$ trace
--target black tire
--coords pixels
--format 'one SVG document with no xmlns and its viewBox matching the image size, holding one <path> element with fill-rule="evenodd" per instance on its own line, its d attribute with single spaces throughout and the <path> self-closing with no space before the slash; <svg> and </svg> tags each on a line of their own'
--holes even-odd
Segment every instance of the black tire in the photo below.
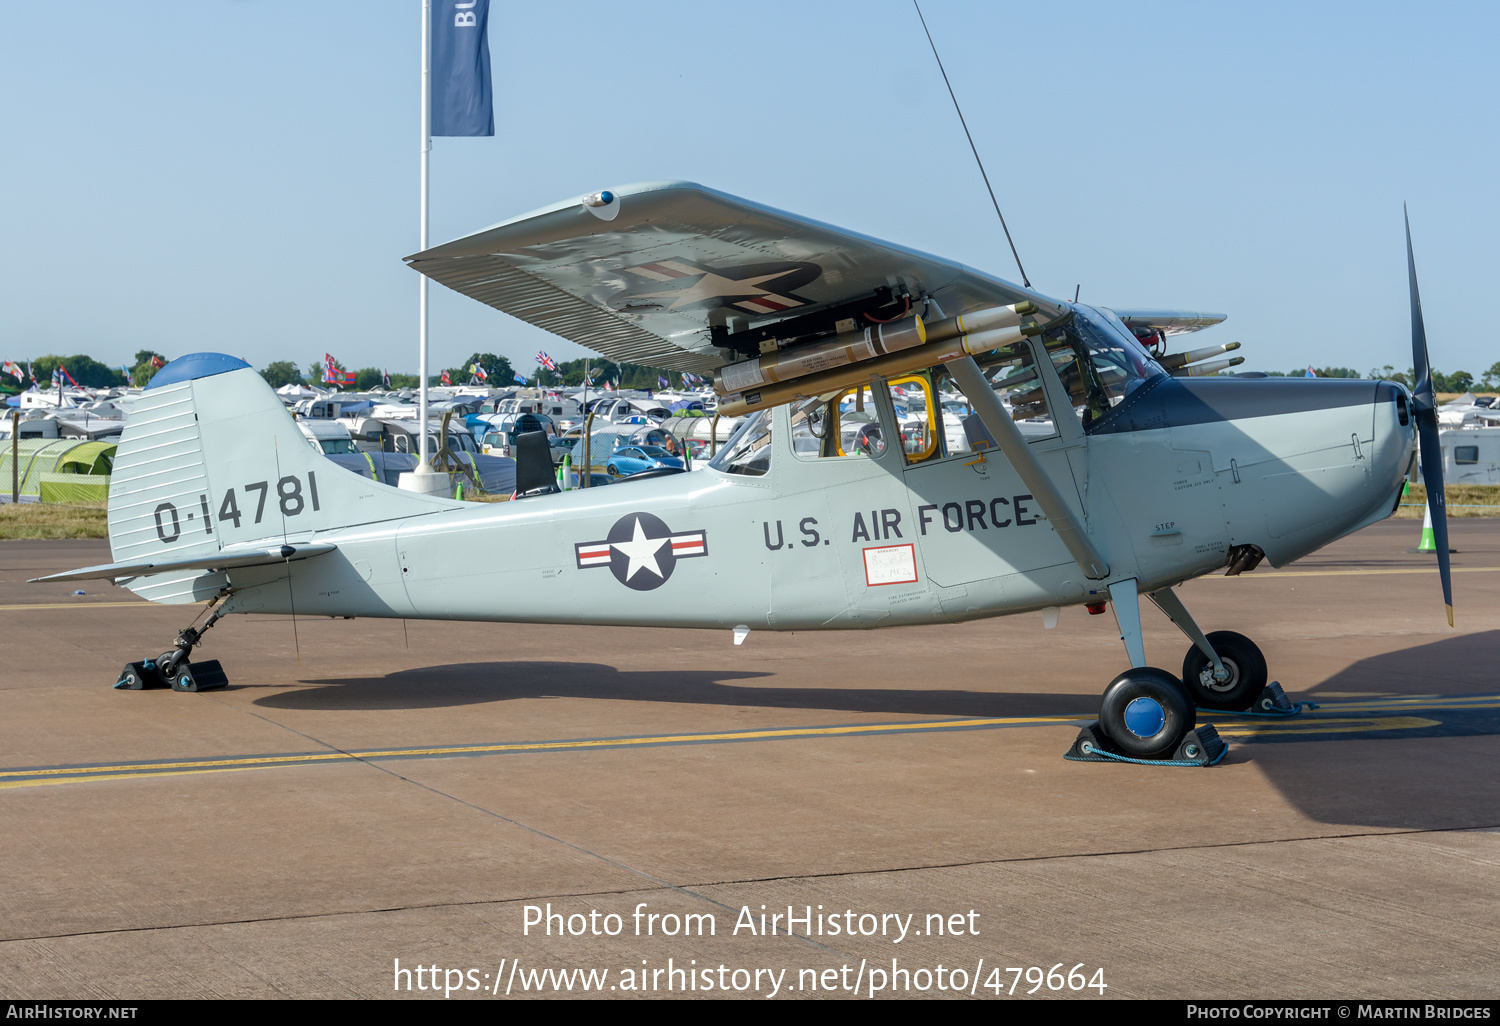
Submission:
<svg viewBox="0 0 1500 1026">
<path fill-rule="evenodd" d="M 1183 663 L 1183 682 L 1196 704 L 1200 707 L 1230 711 L 1241 711 L 1251 708 L 1260 697 L 1267 683 L 1268 671 L 1264 655 L 1250 639 L 1232 631 L 1215 631 L 1205 636 L 1230 673 L 1229 680 L 1221 684 L 1213 680 L 1211 661 L 1194 646 L 1189 649 Z"/>
<path fill-rule="evenodd" d="M 175 691 L 188 692 L 196 690 L 189 668 L 188 660 L 180 655 L 180 649 L 164 654 L 157 659 L 157 671 L 162 681 Z"/>
<path fill-rule="evenodd" d="M 1114 679 L 1104 692 L 1099 715 L 1100 727 L 1122 753 L 1135 758 L 1156 758 L 1173 753 L 1183 737 L 1196 723 L 1196 711 L 1179 681 L 1166 671 L 1147 667 L 1128 670 Z"/>
<path fill-rule="evenodd" d="M 617 467 L 613 465 L 607 465 L 606 470 L 607 474 L 614 478 L 620 475 Z"/>
</svg>

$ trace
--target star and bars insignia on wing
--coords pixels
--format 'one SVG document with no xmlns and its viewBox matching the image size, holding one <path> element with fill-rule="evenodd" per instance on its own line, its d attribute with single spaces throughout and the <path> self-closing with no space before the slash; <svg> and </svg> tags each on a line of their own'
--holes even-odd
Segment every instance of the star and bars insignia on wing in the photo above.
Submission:
<svg viewBox="0 0 1500 1026">
<path fill-rule="evenodd" d="M 648 513 L 630 513 L 615 522 L 604 541 L 574 543 L 577 568 L 609 567 L 618 581 L 635 590 L 648 591 L 661 586 L 671 577 L 678 559 L 707 555 L 706 531 L 673 532 L 660 518 Z"/>
<path fill-rule="evenodd" d="M 706 303 L 717 306 L 732 306 L 754 314 L 771 314 L 806 305 L 811 301 L 795 295 L 794 290 L 816 280 L 822 273 L 817 264 L 802 262 L 767 263 L 732 268 L 700 266 L 678 259 L 668 259 L 623 269 L 628 273 L 656 282 L 670 283 L 673 287 L 660 291 L 629 294 L 621 298 L 629 305 L 645 299 L 667 300 L 666 310 L 672 310 Z"/>
</svg>

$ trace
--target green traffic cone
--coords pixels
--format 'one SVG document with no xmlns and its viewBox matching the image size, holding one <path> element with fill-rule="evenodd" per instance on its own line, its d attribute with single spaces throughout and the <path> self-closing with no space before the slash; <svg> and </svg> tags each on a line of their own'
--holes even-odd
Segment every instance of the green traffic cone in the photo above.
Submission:
<svg viewBox="0 0 1500 1026">
<path fill-rule="evenodd" d="M 1424 520 L 1420 544 L 1414 551 L 1425 553 L 1435 553 L 1436 549 L 1430 504 L 1424 506 Z"/>
<path fill-rule="evenodd" d="M 1425 507 L 1423 529 L 1419 546 L 1407 551 L 1413 553 L 1436 553 L 1437 549 L 1432 523 L 1431 509 L 1430 504 Z M 1459 550 L 1450 547 L 1448 552 L 1455 555 Z"/>
</svg>

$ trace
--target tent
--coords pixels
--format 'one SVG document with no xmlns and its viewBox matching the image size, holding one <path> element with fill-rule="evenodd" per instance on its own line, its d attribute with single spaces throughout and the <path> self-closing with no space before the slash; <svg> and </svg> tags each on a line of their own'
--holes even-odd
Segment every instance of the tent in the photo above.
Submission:
<svg viewBox="0 0 1500 1026">
<path fill-rule="evenodd" d="M 115 443 L 68 439 L 21 439 L 15 448 L 18 457 L 14 465 L 21 495 L 36 496 L 43 502 L 94 503 L 107 501 L 113 458 L 117 447 Z M 0 492 L 9 494 L 13 470 L 11 445 L 4 445 L 0 450 Z"/>
</svg>

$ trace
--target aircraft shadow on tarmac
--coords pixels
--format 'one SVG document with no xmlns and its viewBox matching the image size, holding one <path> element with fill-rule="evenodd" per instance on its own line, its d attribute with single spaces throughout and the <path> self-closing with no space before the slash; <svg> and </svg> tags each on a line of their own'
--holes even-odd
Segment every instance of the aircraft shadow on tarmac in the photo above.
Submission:
<svg viewBox="0 0 1500 1026">
<path fill-rule="evenodd" d="M 1099 696 L 922 689 L 803 688 L 741 686 L 728 682 L 768 677 L 773 674 L 735 670 L 621 671 L 607 664 L 572 662 L 499 662 L 456 664 L 399 671 L 382 677 L 313 680 L 297 690 L 255 699 L 254 704 L 265 708 L 307 710 L 425 709 L 539 698 L 573 698 L 767 708 L 806 709 L 895 715 L 985 717 L 1072 715 L 1090 719 L 1098 709 Z"/>
<path fill-rule="evenodd" d="M 1491 669 L 1500 659 L 1500 631 L 1488 631 L 1415 646 L 1367 658 L 1299 693 L 1324 704 L 1320 710 L 1285 720 L 1247 720 L 1209 711 L 1200 712 L 1200 722 L 1216 722 L 1232 740 L 1228 763 L 1251 763 L 1306 816 L 1324 823 L 1381 829 L 1470 829 L 1500 826 L 1500 778 L 1490 770 L 1494 747 L 1475 748 L 1474 739 L 1500 734 L 1500 692 Z M 404 670 L 379 677 L 308 680 L 297 690 L 254 699 L 263 708 L 297 710 L 399 710 L 469 706 L 531 698 L 566 698 L 808 710 L 905 716 L 1001 717 L 1065 715 L 1092 718 L 1098 695 L 890 688 L 816 688 L 740 685 L 772 674 L 733 670 L 623 671 L 601 663 L 520 661 L 456 664 Z M 1193 773 L 1197 770 L 1149 770 L 1166 773 Z"/>
<path fill-rule="evenodd" d="M 1324 706 L 1317 712 L 1268 726 L 1272 732 L 1232 746 L 1230 755 L 1254 763 L 1302 813 L 1322 822 L 1380 828 L 1427 830 L 1490 828 L 1500 826 L 1500 775 L 1493 773 L 1494 744 L 1475 745 L 1475 738 L 1500 735 L 1500 692 L 1493 669 L 1500 660 L 1500 631 L 1488 631 L 1415 646 L 1358 661 L 1304 693 Z M 1327 730 L 1318 730 L 1318 721 L 1336 721 Z"/>
<path fill-rule="evenodd" d="M 1349 693 L 1381 692 L 1396 695 L 1463 694 L 1477 692 L 1500 692 L 1500 629 L 1450 637 L 1437 642 L 1419 645 L 1364 659 L 1323 681 L 1306 693 L 1316 701 L 1322 692 Z"/>
</svg>

